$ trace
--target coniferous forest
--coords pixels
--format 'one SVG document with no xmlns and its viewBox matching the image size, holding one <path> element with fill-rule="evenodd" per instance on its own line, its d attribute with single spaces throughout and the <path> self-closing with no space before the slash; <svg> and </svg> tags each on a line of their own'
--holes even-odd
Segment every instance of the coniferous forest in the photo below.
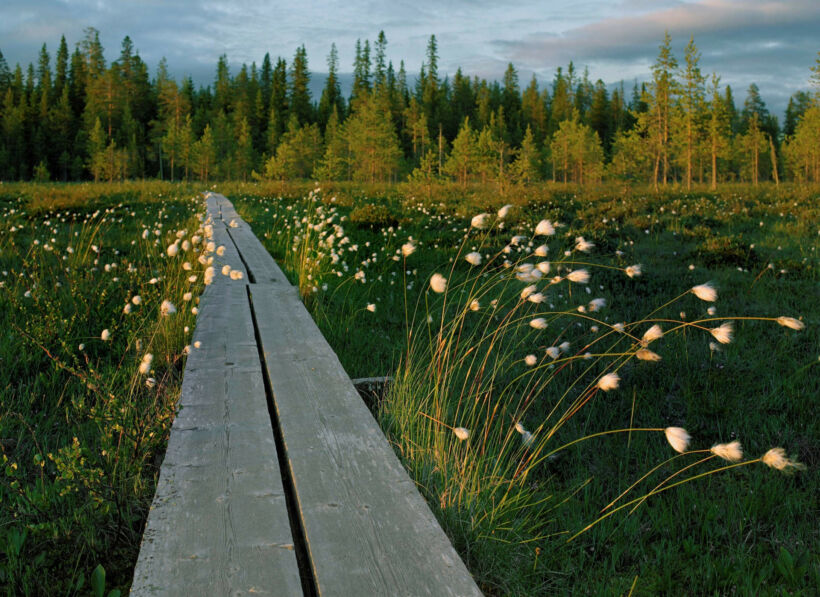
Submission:
<svg viewBox="0 0 820 597">
<path fill-rule="evenodd" d="M 72 51 L 63 36 L 53 58 L 44 43 L 35 64 L 11 69 L 0 52 L 0 179 L 72 181 L 154 177 L 166 180 L 295 179 L 378 181 L 532 182 L 543 180 L 580 183 L 620 180 L 660 186 L 673 183 L 718 185 L 723 182 L 820 181 L 820 53 L 807 78 L 812 88 L 791 96 L 782 124 L 769 110 L 754 83 L 737 98 L 731 87 L 722 85 L 719 74 L 702 72 L 695 40 L 691 38 L 681 58 L 674 55 L 669 34 L 662 41 L 647 83 L 612 88 L 572 65 L 557 68 L 553 81 L 521 81 L 513 64 L 509 64 L 502 81 L 488 81 L 457 70 L 453 76 L 440 76 L 436 36 L 429 37 L 424 64 L 411 85 L 403 60 L 397 68 L 388 58 L 388 43 L 383 31 L 373 43 L 357 41 L 351 97 L 343 97 L 339 78 L 340 66 L 335 44 L 327 57 L 325 85 L 319 98 L 312 97 L 309 84 L 311 75 L 305 46 L 297 48 L 292 59 L 264 57 L 260 65 L 230 65 L 226 55 L 219 57 L 212 86 L 196 88 L 190 78 L 174 81 L 163 58 L 153 76 L 128 36 L 123 41 L 118 58 L 108 63 L 96 29 L 90 28 Z"/>
</svg>

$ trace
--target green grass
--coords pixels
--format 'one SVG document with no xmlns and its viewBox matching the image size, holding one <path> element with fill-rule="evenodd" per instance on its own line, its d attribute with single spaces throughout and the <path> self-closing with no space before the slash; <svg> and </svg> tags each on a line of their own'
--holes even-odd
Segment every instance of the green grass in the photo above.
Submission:
<svg viewBox="0 0 820 597">
<path fill-rule="evenodd" d="M 818 511 L 820 448 L 815 404 L 818 391 L 818 190 L 798 187 L 727 188 L 718 193 L 651 192 L 638 188 L 584 190 L 558 185 L 521 187 L 502 194 L 491 188 L 334 185 L 309 198 L 313 186 L 236 184 L 220 185 L 302 291 L 305 300 L 351 377 L 394 375 L 399 380 L 375 414 L 483 589 L 490 594 L 626 594 L 634 587 L 634 594 L 802 594 L 820 591 Z M 167 259 L 165 249 L 180 228 L 195 234 L 201 206 L 190 187 L 152 182 L 107 185 L 0 185 L 0 450 L 4 459 L 0 489 L 0 585 L 4 594 L 88 594 L 98 563 L 105 568 L 108 588 L 127 590 L 172 417 L 193 316 L 188 307 L 165 319 L 158 308 L 165 297 L 181 308 L 185 291 L 200 292 L 202 267 L 192 257 L 193 271 L 182 270 L 183 256 Z M 808 326 L 799 333 L 765 321 L 735 319 L 735 340 L 717 352 L 709 351 L 709 335 L 692 327 L 651 344 L 664 359 L 658 363 L 628 362 L 619 369 L 621 387 L 597 396 L 542 443 L 547 452 L 579 437 L 617 428 L 683 426 L 692 434 L 695 450 L 738 438 L 751 460 L 777 444 L 808 466 L 808 471 L 787 477 L 756 463 L 703 478 L 652 497 L 630 516 L 623 509 L 567 544 L 566 539 L 598 518 L 600 510 L 645 473 L 674 454 L 659 432 L 603 435 L 558 452 L 555 459 L 529 464 L 514 422 L 519 421 L 541 441 L 550 406 L 580 374 L 584 361 L 574 361 L 548 384 L 544 350 L 556 340 L 569 339 L 578 351 L 591 331 L 586 327 L 511 330 L 502 350 L 490 350 L 494 370 L 481 378 L 460 363 L 473 363 L 481 332 L 497 328 L 488 300 L 512 301 L 524 286 L 495 268 L 479 279 L 457 251 L 495 255 L 515 234 L 530 235 L 534 224 L 545 217 L 565 224 L 549 242 L 549 259 L 556 267 L 577 235 L 597 243 L 585 261 L 620 268 L 641 262 L 645 274 L 631 280 L 620 270 L 590 266 L 592 293 L 560 283 L 548 292 L 553 308 L 526 305 L 514 313 L 560 312 L 599 296 L 608 300 L 601 325 L 641 320 L 651 310 L 697 284 L 712 280 L 719 290 L 716 318 L 799 316 Z M 471 215 L 513 203 L 504 229 L 465 237 Z M 705 319 L 707 305 L 689 294 L 663 312 L 665 319 Z M 489 387 L 499 407 L 495 428 L 464 404 Z M 666 465 L 630 495 L 638 497 L 697 456 L 685 456 Z M 442 272 L 449 280 L 448 300 L 426 290 L 431 273 Z M 434 370 L 438 332 L 450 332 L 444 361 L 445 379 Z M 146 350 L 154 354 L 151 389 L 136 369 Z M 482 283 L 489 285 L 478 312 L 463 310 Z M 471 440 L 459 443 L 447 425 L 470 427 Z M 143 304 L 124 315 L 123 304 L 136 293 Z M 506 258 L 528 260 L 527 240 Z M 412 236 L 418 249 L 405 259 L 400 248 Z M 539 354 L 538 369 L 521 363 L 527 353 Z M 110 342 L 100 340 L 102 328 L 113 332 Z M 718 469 L 710 461 L 692 472 Z M 417 331 L 408 349 L 408 329 Z"/>
<path fill-rule="evenodd" d="M 196 216 L 203 211 L 200 199 L 179 186 L 146 183 L 125 185 L 1 185 L 0 190 L 0 436 L 3 463 L 0 479 L 0 591 L 4 595 L 86 594 L 99 583 L 104 569 L 107 590 L 128 588 L 179 391 L 185 350 L 195 319 L 184 293 L 200 294 L 201 276 L 192 284 L 187 278 L 201 269 L 192 250 L 173 259 L 166 257 L 166 247 L 177 239 L 176 230 L 185 230 L 189 240 L 201 224 Z M 137 371 L 146 351 L 154 356 L 151 369 L 145 376 Z M 167 299 L 178 307 L 176 315 L 165 317 L 159 312 L 162 301 Z M 183 271 L 183 258 L 192 260 L 195 271 Z M 109 330 L 110 340 L 101 340 L 102 330 Z M 139 306 L 130 301 L 134 295 L 142 297 Z M 132 313 L 123 313 L 128 302 Z"/>
<path fill-rule="evenodd" d="M 459 198 L 453 189 L 442 189 L 444 200 L 411 198 L 412 189 L 328 189 L 306 200 L 299 189 L 283 188 L 284 198 L 247 185 L 223 189 L 299 286 L 319 325 L 352 377 L 394 374 L 399 379 L 376 415 L 484 590 L 493 594 L 586 593 L 635 594 L 778 594 L 820 590 L 817 509 L 820 428 L 814 413 L 818 382 L 818 192 L 801 188 L 730 188 L 718 194 L 601 189 L 580 197 L 571 188 L 541 187 L 500 198 L 473 188 Z M 486 309 L 491 297 L 506 302 L 524 286 L 490 267 L 482 279 L 458 256 L 475 249 L 492 257 L 515 234 L 531 235 L 532 228 L 543 216 L 565 224 L 549 243 L 552 263 L 577 259 L 620 268 L 641 262 L 645 274 L 630 280 L 622 270 L 591 268 L 593 294 L 559 285 L 548 291 L 554 314 L 598 296 L 608 299 L 602 323 L 641 321 L 649 312 L 697 284 L 712 280 L 720 293 L 711 327 L 735 317 L 735 340 L 713 353 L 707 333 L 689 326 L 651 346 L 664 357 L 660 363 L 628 362 L 621 367 L 622 387 L 595 399 L 560 426 L 545 450 L 600 431 L 632 427 L 684 426 L 692 435 L 695 450 L 739 438 L 749 460 L 780 444 L 810 468 L 806 473 L 786 477 L 758 464 L 709 476 L 650 498 L 632 515 L 620 511 L 567 544 L 566 539 L 596 519 L 600 509 L 651 468 L 674 454 L 658 432 L 606 435 L 558 452 L 555 459 L 526 467 L 527 483 L 520 483 L 521 445 L 512 423 L 519 420 L 540 439 L 552 405 L 581 376 L 581 361 L 547 383 L 548 365 L 530 374 L 520 360 L 566 338 L 580 350 L 588 330 L 553 326 L 545 337 L 528 329 L 511 335 L 492 360 L 477 361 L 481 333 L 501 324 Z M 465 234 L 472 214 L 514 203 L 506 230 Z M 705 304 L 689 293 L 658 316 L 684 323 L 710 318 Z M 497 424 L 463 409 L 463 402 L 480 398 L 484 390 L 491 392 L 503 416 Z M 768 322 L 739 317 L 801 317 L 807 327 L 799 333 Z M 427 291 L 427 279 L 436 270 L 450 279 L 447 300 Z M 580 234 L 597 244 L 592 255 L 562 256 Z M 463 308 L 496 275 L 476 315 Z M 658 470 L 643 492 L 682 467 L 679 460 Z M 463 425 L 472 428 L 470 443 L 460 443 L 448 428 Z M 406 260 L 396 252 L 412 236 L 419 246 Z M 440 357 L 437 333 L 447 340 L 442 369 L 429 368 Z M 480 448 L 492 454 L 499 466 L 480 461 Z M 493 428 L 493 439 L 479 442 L 476 432 Z M 507 255 L 511 261 L 528 258 L 527 249 Z M 479 377 L 477 363 L 485 363 L 491 374 Z M 417 331 L 408 354 L 408 325 Z M 708 461 L 692 474 L 720 467 Z M 522 408 L 527 394 L 538 398 Z M 334 230 L 333 246 L 325 239 Z"/>
</svg>

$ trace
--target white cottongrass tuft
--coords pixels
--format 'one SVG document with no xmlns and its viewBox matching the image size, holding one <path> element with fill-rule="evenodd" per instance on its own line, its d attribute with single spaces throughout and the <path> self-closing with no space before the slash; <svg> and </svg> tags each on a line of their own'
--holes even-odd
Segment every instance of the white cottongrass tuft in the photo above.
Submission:
<svg viewBox="0 0 820 597">
<path fill-rule="evenodd" d="M 534 354 L 530 354 L 526 356 L 524 360 L 526 365 L 530 366 L 534 366 L 537 362 L 537 358 Z"/>
<path fill-rule="evenodd" d="M 540 292 L 535 292 L 537 293 L 530 294 L 527 298 L 528 301 L 536 304 L 540 304 L 546 301 L 546 296 Z"/>
<path fill-rule="evenodd" d="M 163 316 L 168 316 L 177 312 L 176 308 L 171 301 L 165 299 L 162 303 L 160 307 L 160 311 Z"/>
<path fill-rule="evenodd" d="M 487 213 L 482 213 L 475 216 L 471 219 L 471 226 L 477 229 L 482 229 L 486 228 L 489 222 L 491 216 Z"/>
<path fill-rule="evenodd" d="M 529 296 L 536 292 L 537 288 L 535 284 L 531 284 L 524 288 L 521 293 L 520 296 L 522 300 L 526 300 Z"/>
<path fill-rule="evenodd" d="M 667 427 L 664 431 L 668 442 L 674 450 L 680 453 L 684 453 L 687 450 L 691 437 L 686 430 L 680 427 Z"/>
<path fill-rule="evenodd" d="M 132 306 L 130 303 L 126 303 L 123 309 L 123 313 L 126 314 L 130 314 L 132 311 Z"/>
<path fill-rule="evenodd" d="M 550 236 L 555 234 L 555 229 L 552 223 L 548 220 L 541 220 L 537 225 L 535 229 L 535 235 L 539 235 Z"/>
<path fill-rule="evenodd" d="M 589 311 L 594 312 L 598 311 L 603 308 L 606 304 L 606 299 L 602 298 L 597 298 L 590 301 L 589 306 Z"/>
<path fill-rule="evenodd" d="M 795 470 L 801 470 L 805 469 L 805 465 L 796 461 L 790 459 L 786 456 L 784 448 L 779 447 L 768 450 L 761 459 L 763 463 L 772 468 L 785 472 L 792 472 Z"/>
<path fill-rule="evenodd" d="M 554 360 L 558 358 L 560 355 L 560 350 L 559 348 L 555 346 L 551 346 L 546 349 L 546 353 L 548 356 Z"/>
<path fill-rule="evenodd" d="M 149 388 L 153 388 L 156 384 L 156 379 L 152 377 L 148 377 L 145 382 L 145 385 Z"/>
<path fill-rule="evenodd" d="M 230 275 L 232 269 L 230 265 L 226 264 L 221 268 L 221 273 L 226 276 Z"/>
<path fill-rule="evenodd" d="M 376 307 L 375 303 L 368 303 L 366 307 L 366 310 L 370 312 L 374 312 L 376 311 Z"/>
<path fill-rule="evenodd" d="M 694 286 L 691 290 L 699 299 L 710 302 L 714 302 L 717 298 L 717 290 L 708 282 L 700 285 Z"/>
<path fill-rule="evenodd" d="M 635 264 L 625 268 L 625 272 L 628 277 L 633 278 L 642 275 L 642 268 L 641 264 Z"/>
<path fill-rule="evenodd" d="M 447 283 L 447 279 L 438 273 L 434 273 L 430 280 L 430 286 L 434 292 L 439 293 L 443 293 L 446 289 Z"/>
<path fill-rule="evenodd" d="M 242 271 L 236 270 L 231 270 L 229 275 L 232 280 L 240 280 L 244 278 L 244 275 Z"/>
<path fill-rule="evenodd" d="M 223 256 L 225 252 L 225 247 L 224 245 L 220 245 L 216 250 L 216 254 L 219 256 Z"/>
<path fill-rule="evenodd" d="M 153 355 L 150 353 L 146 353 L 143 357 L 139 367 L 139 372 L 142 374 L 147 374 L 150 370 L 151 365 L 153 360 Z"/>
<path fill-rule="evenodd" d="M 791 317 L 783 316 L 779 316 L 776 320 L 779 325 L 792 329 L 797 330 L 801 330 L 805 328 L 805 324 L 801 321 L 797 319 Z"/>
<path fill-rule="evenodd" d="M 506 204 L 497 211 L 498 218 L 502 219 L 506 217 L 513 206 L 510 204 Z"/>
<path fill-rule="evenodd" d="M 473 299 L 470 303 L 469 305 L 469 309 L 474 312 L 478 311 L 480 308 L 480 303 L 477 299 Z"/>
<path fill-rule="evenodd" d="M 142 300 L 140 295 L 136 295 L 131 298 L 131 302 L 135 305 L 137 305 L 141 304 Z"/>
<path fill-rule="evenodd" d="M 743 456 L 742 448 L 739 441 L 731 441 L 733 442 L 722 444 L 715 444 L 710 450 L 713 454 L 721 458 L 730 462 L 736 462 L 741 460 Z"/>
<path fill-rule="evenodd" d="M 548 247 L 545 245 L 540 245 L 535 249 L 534 254 L 537 256 L 542 257 L 546 257 L 548 253 Z"/>
<path fill-rule="evenodd" d="M 663 336 L 663 332 L 661 327 L 657 324 L 653 324 L 643 335 L 641 344 L 645 346 L 653 341 L 658 339 Z"/>
<path fill-rule="evenodd" d="M 111 337 L 111 333 L 108 329 L 104 329 L 101 333 L 100 337 L 102 341 L 109 341 Z"/>
<path fill-rule="evenodd" d="M 482 261 L 482 257 L 480 253 L 476 252 L 470 252 L 465 256 L 465 260 L 472 265 L 476 266 L 480 265 Z"/>
<path fill-rule="evenodd" d="M 168 256 L 170 257 L 174 257 L 178 254 L 179 250 L 179 247 L 177 243 L 172 243 L 172 244 L 168 246 L 166 251 Z"/>
<path fill-rule="evenodd" d="M 416 249 L 416 245 L 409 241 L 402 245 L 401 250 L 402 256 L 407 257 L 414 253 Z"/>
<path fill-rule="evenodd" d="M 721 344 L 727 344 L 731 342 L 733 333 L 733 326 L 732 322 L 726 322 L 717 327 L 709 330 L 713 337 L 718 340 Z"/>
<path fill-rule="evenodd" d="M 546 319 L 541 317 L 539 317 L 530 321 L 529 324 L 532 327 L 536 329 L 544 329 L 548 326 Z"/>
<path fill-rule="evenodd" d="M 470 434 L 469 430 L 463 427 L 453 427 L 453 432 L 459 440 L 464 441 L 468 439 Z"/>
<path fill-rule="evenodd" d="M 536 266 L 539 271 L 543 274 L 548 274 L 550 271 L 551 265 L 549 261 L 541 261 L 543 262 L 539 262 Z"/>
<path fill-rule="evenodd" d="M 654 352 L 645 348 L 643 348 L 638 350 L 634 355 L 640 360 L 656 362 L 661 360 L 661 356 Z"/>
<path fill-rule="evenodd" d="M 619 375 L 615 372 L 611 372 L 606 374 L 599 379 L 597 383 L 597 387 L 603 391 L 607 392 L 614 389 L 618 388 L 619 383 L 620 379 Z"/>
<path fill-rule="evenodd" d="M 577 283 L 584 284 L 588 283 L 590 276 L 589 272 L 586 269 L 572 270 L 566 277 L 569 281 Z"/>
<path fill-rule="evenodd" d="M 581 236 L 575 238 L 576 245 L 575 243 L 575 249 L 582 252 L 588 252 L 594 247 L 594 243 L 586 240 Z"/>
</svg>

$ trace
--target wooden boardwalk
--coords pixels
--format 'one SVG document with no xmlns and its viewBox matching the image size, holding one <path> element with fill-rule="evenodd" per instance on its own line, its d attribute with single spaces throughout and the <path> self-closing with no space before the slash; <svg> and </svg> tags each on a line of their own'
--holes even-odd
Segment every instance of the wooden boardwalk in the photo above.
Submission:
<svg viewBox="0 0 820 597">
<path fill-rule="evenodd" d="M 344 597 L 406 595 L 481 595 L 479 590 L 333 353 L 286 277 L 227 199 L 212 193 L 206 197 L 216 244 L 227 247 L 216 268 L 224 264 L 243 272 L 243 280 L 232 280 L 218 273 L 202 297 L 194 339 L 202 343 L 187 359 L 180 402 L 134 575 L 131 595 L 336 595 Z"/>
</svg>

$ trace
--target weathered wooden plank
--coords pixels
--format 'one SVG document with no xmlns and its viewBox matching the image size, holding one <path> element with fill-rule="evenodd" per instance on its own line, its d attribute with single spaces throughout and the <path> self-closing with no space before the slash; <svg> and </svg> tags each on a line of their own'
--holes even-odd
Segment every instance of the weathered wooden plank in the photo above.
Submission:
<svg viewBox="0 0 820 597">
<path fill-rule="evenodd" d="M 276 409 L 317 588 L 322 596 L 409 595 L 481 595 L 480 591 L 353 386 L 337 358 L 298 298 L 274 285 L 251 285 L 253 304 Z"/>
<path fill-rule="evenodd" d="M 234 281 L 218 275 L 203 295 L 194 338 L 202 347 L 193 350 L 187 360 L 180 400 L 180 411 L 174 422 L 154 501 L 149 515 L 131 590 L 131 595 L 238 595 L 242 594 L 301 595 L 302 590 L 267 406 L 260 362 L 255 341 L 245 281 Z M 226 250 L 225 260 L 239 260 L 234 248 L 234 255 Z M 219 241 L 220 224 L 215 226 L 215 243 Z"/>
</svg>

